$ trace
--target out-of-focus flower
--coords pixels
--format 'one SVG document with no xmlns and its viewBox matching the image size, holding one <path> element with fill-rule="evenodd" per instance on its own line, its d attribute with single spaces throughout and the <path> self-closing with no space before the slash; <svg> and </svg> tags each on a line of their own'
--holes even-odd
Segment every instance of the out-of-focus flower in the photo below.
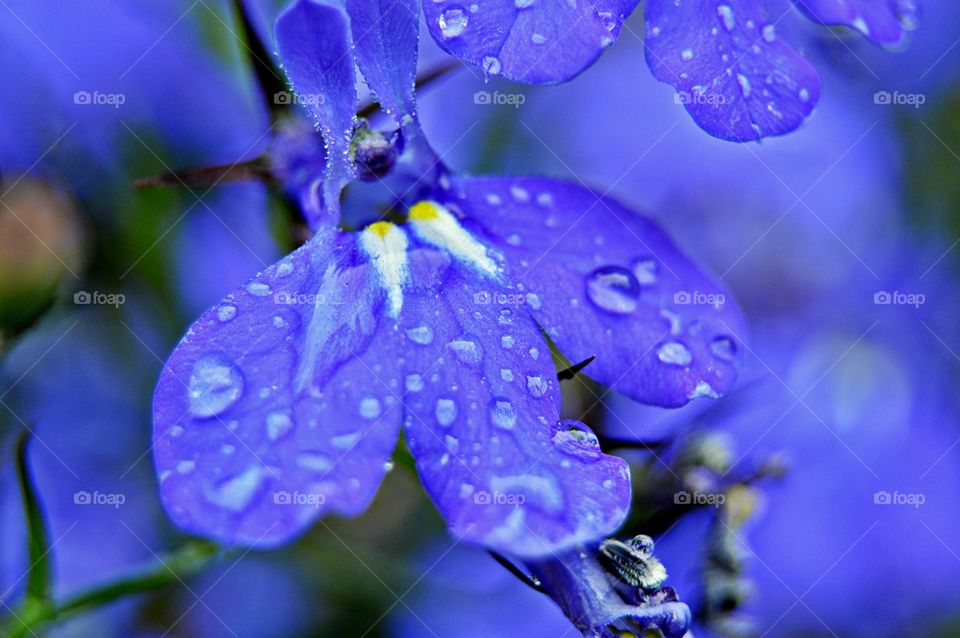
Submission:
<svg viewBox="0 0 960 638">
<path fill-rule="evenodd" d="M 794 2 L 775 3 L 775 11 L 759 0 L 650 0 L 644 4 L 646 60 L 656 78 L 677 88 L 676 97 L 703 130 L 720 139 L 742 142 L 788 133 L 796 129 L 812 112 L 820 96 L 820 82 L 816 71 L 806 60 L 778 36 L 777 24 L 793 18 Z M 485 74 L 530 83 L 567 81 L 593 63 L 605 48 L 612 44 L 626 26 L 623 22 L 638 4 L 635 0 L 609 0 L 598 4 L 504 0 L 468 7 L 446 0 L 422 3 L 428 26 L 437 43 L 454 56 L 481 67 Z M 796 3 L 808 17 L 823 24 L 849 26 L 880 45 L 899 44 L 907 31 L 915 27 L 915 4 L 907 0 L 836 2 L 816 0 L 801 0 Z"/>
</svg>

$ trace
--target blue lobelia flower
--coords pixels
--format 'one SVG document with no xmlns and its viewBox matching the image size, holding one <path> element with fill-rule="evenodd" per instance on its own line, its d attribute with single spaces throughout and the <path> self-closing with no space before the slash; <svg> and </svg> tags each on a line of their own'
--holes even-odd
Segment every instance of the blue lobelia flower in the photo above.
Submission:
<svg viewBox="0 0 960 638">
<path fill-rule="evenodd" d="M 626 462 L 603 454 L 593 433 L 578 421 L 560 420 L 560 395 L 550 342 L 572 362 L 598 355 L 589 372 L 600 382 L 641 401 L 668 407 L 724 393 L 734 381 L 740 349 L 731 334 L 742 334 L 742 318 L 734 304 L 702 305 L 686 303 L 690 291 L 722 294 L 722 288 L 689 261 L 653 222 L 586 188 L 558 180 L 458 176 L 449 172 L 429 149 L 418 126 L 413 93 L 417 39 L 417 3 L 350 1 L 344 9 L 301 0 L 280 17 L 275 30 L 282 62 L 303 103 L 308 105 L 326 141 L 325 175 L 315 182 L 314 237 L 200 317 L 171 355 L 161 375 L 154 399 L 155 453 L 163 500 L 175 521 L 188 530 L 234 543 L 268 546 L 286 542 L 327 511 L 353 516 L 365 510 L 387 470 L 401 425 L 424 485 L 458 537 L 521 555 L 534 555 L 608 535 L 619 526 L 630 504 L 630 478 Z M 395 172 L 411 174 L 406 194 L 395 196 L 389 218 L 357 225 L 340 224 L 340 189 L 356 175 L 351 135 L 355 128 L 354 58 L 384 109 L 401 125 L 406 151 Z"/>
<path fill-rule="evenodd" d="M 648 0 L 644 6 L 646 58 L 654 77 L 677 88 L 677 102 L 682 103 L 700 127 L 713 136 L 739 143 L 784 134 L 796 129 L 813 110 L 820 95 L 820 78 L 805 58 L 778 37 L 776 25 L 793 13 L 794 2 L 779 2 L 765 8 L 763 0 Z M 626 19 L 638 4 L 638 0 L 604 0 L 600 2 L 535 2 L 531 0 L 497 0 L 479 5 L 442 0 L 422 3 L 429 27 L 436 42 L 450 54 L 481 67 L 488 76 L 498 75 L 521 82 L 540 83 L 567 81 L 591 65 L 619 35 Z M 797 0 L 795 4 L 810 18 L 823 24 L 851 26 L 881 46 L 900 43 L 906 31 L 915 27 L 916 8 L 911 0 Z"/>
</svg>

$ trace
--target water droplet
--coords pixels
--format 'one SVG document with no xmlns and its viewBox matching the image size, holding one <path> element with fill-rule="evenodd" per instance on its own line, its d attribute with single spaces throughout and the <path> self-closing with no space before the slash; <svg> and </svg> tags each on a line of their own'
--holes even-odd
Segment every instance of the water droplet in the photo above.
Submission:
<svg viewBox="0 0 960 638">
<path fill-rule="evenodd" d="M 512 323 L 513 319 L 513 313 L 510 309 L 501 309 L 498 315 L 498 322 L 502 325 L 508 325 Z"/>
<path fill-rule="evenodd" d="M 378 418 L 381 413 L 381 405 L 379 400 L 373 397 L 364 397 L 359 404 L 359 412 L 361 417 L 372 420 Z"/>
<path fill-rule="evenodd" d="M 535 44 L 544 44 L 546 41 L 546 37 L 539 33 L 533 33 L 531 36 L 531 42 Z"/>
<path fill-rule="evenodd" d="M 737 80 L 739 84 L 741 92 L 744 98 L 749 98 L 751 91 L 751 85 L 749 79 L 745 75 L 741 74 L 737 74 Z"/>
<path fill-rule="evenodd" d="M 692 356 L 689 350 L 682 343 L 674 341 L 669 341 L 660 346 L 657 355 L 660 361 L 667 364 L 681 366 L 686 366 L 690 364 L 692 360 Z"/>
<path fill-rule="evenodd" d="M 438 422 L 442 426 L 448 426 L 454 422 L 458 412 L 457 406 L 454 400 L 441 398 L 437 400 L 435 407 L 435 416 Z"/>
<path fill-rule="evenodd" d="M 640 286 L 634 275 L 627 269 L 617 266 L 606 266 L 596 269 L 586 280 L 587 294 L 591 301 L 600 308 L 614 314 L 628 314 L 636 308 L 640 292 Z"/>
<path fill-rule="evenodd" d="M 720 397 L 719 393 L 716 392 L 709 383 L 700 380 L 688 397 L 690 400 L 701 398 L 711 398 L 715 399 Z"/>
<path fill-rule="evenodd" d="M 460 361 L 469 365 L 477 365 L 481 361 L 483 353 L 481 347 L 475 342 L 466 338 L 461 338 L 448 343 L 447 347 L 451 349 Z"/>
<path fill-rule="evenodd" d="M 713 339 L 709 346 L 711 353 L 717 358 L 728 362 L 733 361 L 736 356 L 736 345 L 733 339 L 727 336 L 720 336 Z"/>
<path fill-rule="evenodd" d="M 540 355 L 539 349 L 535 347 L 531 347 L 528 352 L 531 358 L 535 359 L 533 360 L 538 360 Z"/>
<path fill-rule="evenodd" d="M 724 28 L 729 32 L 735 28 L 735 15 L 733 9 L 727 5 L 719 5 L 717 8 L 717 12 L 722 21 Z"/>
<path fill-rule="evenodd" d="M 237 314 L 237 310 L 235 306 L 231 305 L 224 305 L 219 307 L 217 313 L 218 319 L 222 322 L 227 322 L 234 318 Z"/>
<path fill-rule="evenodd" d="M 681 51 L 681 58 L 685 61 L 689 61 L 694 57 L 694 53 L 692 49 L 688 48 Z"/>
<path fill-rule="evenodd" d="M 527 376 L 527 387 L 528 391 L 533 397 L 538 398 L 542 397 L 549 389 L 549 383 L 540 375 L 533 376 Z"/>
<path fill-rule="evenodd" d="M 191 472 L 195 469 L 196 465 L 196 460 L 182 460 L 177 463 L 176 467 L 176 471 L 180 474 L 187 474 Z"/>
<path fill-rule="evenodd" d="M 530 197 L 529 192 L 525 188 L 518 186 L 511 186 L 510 191 L 512 196 L 517 202 L 521 203 L 525 203 L 529 201 Z"/>
<path fill-rule="evenodd" d="M 269 285 L 258 282 L 252 282 L 246 286 L 247 292 L 253 296 L 262 297 L 269 295 L 272 291 Z"/>
<path fill-rule="evenodd" d="M 238 512 L 244 510 L 254 498 L 258 489 L 262 485 L 265 474 L 263 469 L 258 463 L 249 467 L 241 473 L 223 481 L 211 489 L 205 490 L 205 495 L 208 501 L 220 507 Z"/>
<path fill-rule="evenodd" d="M 405 380 L 405 386 L 408 392 L 419 392 L 423 390 L 424 386 L 424 382 L 421 375 L 413 373 L 407 376 Z"/>
<path fill-rule="evenodd" d="M 189 413 L 196 417 L 203 418 L 216 416 L 234 404 L 242 394 L 244 386 L 244 380 L 240 371 L 223 355 L 213 354 L 201 357 L 195 362 L 188 385 Z"/>
<path fill-rule="evenodd" d="M 359 432 L 353 432 L 335 436 L 330 438 L 329 441 L 332 446 L 340 449 L 349 450 L 353 448 L 361 438 L 362 434 Z"/>
<path fill-rule="evenodd" d="M 767 24 L 762 29 L 762 35 L 763 39 L 767 42 L 773 42 L 776 38 L 776 32 L 774 24 Z"/>
<path fill-rule="evenodd" d="M 500 370 L 500 375 L 502 380 L 508 382 L 512 382 L 514 379 L 514 375 L 513 371 L 509 369 L 504 368 Z"/>
<path fill-rule="evenodd" d="M 542 303 L 538 295 L 534 293 L 527 293 L 525 297 L 526 303 L 534 310 L 538 310 L 542 307 Z"/>
<path fill-rule="evenodd" d="M 488 75 L 497 75 L 501 72 L 502 66 L 500 60 L 494 56 L 483 56 L 481 63 L 482 70 Z"/>
<path fill-rule="evenodd" d="M 276 271 L 277 276 L 282 277 L 288 276 L 293 270 L 293 266 L 291 262 L 286 260 L 278 264 Z"/>
<path fill-rule="evenodd" d="M 512 348 L 515 342 L 515 338 L 511 335 L 503 335 L 501 338 L 501 344 L 503 348 L 508 349 Z"/>
<path fill-rule="evenodd" d="M 596 14 L 602 26 L 609 31 L 615 30 L 617 26 L 617 21 L 613 13 L 609 11 L 598 11 Z"/>
<path fill-rule="evenodd" d="M 490 410 L 490 420 L 493 425 L 502 429 L 508 430 L 513 428 L 517 420 L 517 416 L 516 411 L 511 401 L 507 399 L 495 399 L 492 404 Z"/>
<path fill-rule="evenodd" d="M 602 455 L 599 442 L 595 434 L 585 425 L 577 421 L 566 420 L 560 422 L 552 438 L 553 443 L 565 454 L 589 461 L 597 461 Z"/>
<path fill-rule="evenodd" d="M 267 433 L 270 440 L 275 441 L 282 437 L 292 430 L 293 426 L 293 422 L 288 411 L 276 411 L 268 414 L 266 421 Z"/>
<path fill-rule="evenodd" d="M 642 286 L 648 286 L 656 283 L 659 269 L 659 264 L 655 259 L 649 258 L 643 258 L 636 261 L 633 266 L 633 273 L 638 283 Z"/>
<path fill-rule="evenodd" d="M 306 452 L 299 454 L 296 458 L 296 462 L 298 466 L 311 471 L 324 472 L 330 469 L 333 465 L 330 459 L 319 453 Z"/>
<path fill-rule="evenodd" d="M 454 38 L 461 35 L 468 25 L 469 17 L 465 9 L 458 5 L 452 5 L 443 11 L 438 19 L 438 25 L 441 31 L 442 36 L 446 39 Z"/>
<path fill-rule="evenodd" d="M 535 0 L 515 0 L 514 4 L 517 9 L 524 9 L 528 8 L 533 5 Z"/>
<path fill-rule="evenodd" d="M 426 325 L 422 325 L 406 330 L 406 333 L 409 338 L 416 343 L 422 345 L 427 345 L 432 343 L 434 337 L 432 329 Z"/>
</svg>

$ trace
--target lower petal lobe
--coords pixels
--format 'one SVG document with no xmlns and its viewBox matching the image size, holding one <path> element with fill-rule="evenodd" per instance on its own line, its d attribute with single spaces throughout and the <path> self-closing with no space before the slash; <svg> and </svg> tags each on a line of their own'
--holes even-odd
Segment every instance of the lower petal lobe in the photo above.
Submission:
<svg viewBox="0 0 960 638">
<path fill-rule="evenodd" d="M 163 501 L 174 520 L 187 530 L 229 543 L 268 546 L 287 541 L 326 511 L 352 516 L 363 511 L 374 496 L 394 447 L 402 413 L 382 379 L 392 378 L 397 356 L 391 350 L 393 335 L 381 325 L 382 293 L 367 265 L 356 258 L 352 239 L 330 234 L 319 236 L 262 273 L 196 320 L 164 366 L 154 398 L 154 450 Z"/>
<path fill-rule="evenodd" d="M 399 323 L 407 344 L 405 348 L 405 432 L 424 486 L 450 524 L 453 533 L 464 539 L 518 555 L 537 555 L 610 534 L 619 526 L 630 504 L 629 470 L 623 460 L 602 454 L 595 436 L 582 423 L 559 420 L 560 394 L 550 350 L 525 307 L 512 308 L 484 303 L 488 282 L 457 264 L 447 270 L 436 292 L 427 290 L 408 295 Z"/>
<path fill-rule="evenodd" d="M 713 136 L 736 142 L 751 141 L 792 132 L 811 114 L 819 98 L 820 80 L 814 68 L 792 48 L 778 37 L 775 24 L 765 21 L 762 0 L 648 0 L 645 6 L 646 30 L 645 46 L 648 65 L 656 78 L 676 87 L 678 102 L 682 104 L 700 127 Z"/>
<path fill-rule="evenodd" d="M 584 373 L 638 401 L 666 407 L 676 407 L 700 396 L 714 397 L 727 392 L 735 381 L 740 349 L 733 335 L 743 334 L 743 319 L 729 292 L 681 253 L 655 222 L 589 189 L 568 182 L 539 178 L 465 178 L 455 182 L 448 204 L 463 212 L 465 223 L 506 255 L 511 278 L 524 289 L 516 300 L 529 310 L 563 355 L 575 363 L 597 354 Z"/>
</svg>

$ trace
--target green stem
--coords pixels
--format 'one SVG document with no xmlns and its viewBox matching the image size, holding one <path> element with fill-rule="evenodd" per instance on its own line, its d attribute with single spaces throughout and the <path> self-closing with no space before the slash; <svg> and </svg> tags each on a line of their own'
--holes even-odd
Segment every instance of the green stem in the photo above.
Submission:
<svg viewBox="0 0 960 638">
<path fill-rule="evenodd" d="M 219 548 L 210 542 L 191 541 L 161 560 L 159 564 L 135 575 L 121 578 L 84 590 L 57 603 L 49 600 L 40 600 L 29 596 L 15 613 L 0 626 L 0 636 L 7 638 L 22 638 L 35 635 L 37 629 L 49 623 L 60 622 L 70 617 L 114 602 L 129 596 L 156 590 L 179 583 L 203 570 L 219 555 Z"/>
</svg>

